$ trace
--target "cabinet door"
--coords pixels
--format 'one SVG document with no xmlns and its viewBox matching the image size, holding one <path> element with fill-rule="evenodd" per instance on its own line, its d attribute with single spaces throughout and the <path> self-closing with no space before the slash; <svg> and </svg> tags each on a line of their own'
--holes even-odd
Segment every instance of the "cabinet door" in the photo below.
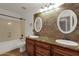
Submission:
<svg viewBox="0 0 79 59">
<path fill-rule="evenodd" d="M 79 54 L 79 52 L 74 50 L 62 47 L 58 46 L 54 45 L 56 46 L 52 46 L 53 49 L 54 47 L 54 56 L 78 56 Z"/>
<path fill-rule="evenodd" d="M 49 56 L 50 54 L 50 50 L 42 48 L 43 47 L 35 46 L 36 49 L 35 52 L 38 57 L 39 55 L 42 56 Z"/>
<path fill-rule="evenodd" d="M 36 45 L 42 48 L 49 49 L 50 49 L 50 44 L 43 42 L 35 41 L 35 45 Z"/>
<path fill-rule="evenodd" d="M 28 39 L 26 43 L 26 48 L 27 46 L 26 51 L 27 49 L 27 54 L 33 56 L 34 54 L 34 41 Z"/>
<path fill-rule="evenodd" d="M 49 56 L 50 54 L 50 45 L 47 43 L 43 42 L 35 41 L 35 55 L 40 56 L 38 55 L 43 56 Z"/>
<path fill-rule="evenodd" d="M 57 56 L 65 56 L 63 54 L 54 52 L 54 54 L 52 55 Z"/>
</svg>

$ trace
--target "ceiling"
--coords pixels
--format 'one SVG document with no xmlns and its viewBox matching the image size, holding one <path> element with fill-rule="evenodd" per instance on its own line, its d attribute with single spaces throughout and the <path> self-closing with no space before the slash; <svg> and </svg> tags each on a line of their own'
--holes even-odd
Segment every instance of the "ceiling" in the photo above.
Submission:
<svg viewBox="0 0 79 59">
<path fill-rule="evenodd" d="M 15 12 L 19 14 L 23 14 L 28 12 L 35 11 L 39 10 L 40 8 L 45 6 L 45 5 L 49 3 L 0 3 L 0 8 L 10 11 Z M 61 5 L 61 3 L 57 4 L 58 3 L 55 3 L 55 7 L 57 5 Z"/>
<path fill-rule="evenodd" d="M 10 11 L 15 12 L 19 14 L 21 14 L 29 12 L 34 10 L 35 9 L 40 9 L 42 5 L 45 5 L 42 3 L 0 3 L 0 8 Z"/>
</svg>

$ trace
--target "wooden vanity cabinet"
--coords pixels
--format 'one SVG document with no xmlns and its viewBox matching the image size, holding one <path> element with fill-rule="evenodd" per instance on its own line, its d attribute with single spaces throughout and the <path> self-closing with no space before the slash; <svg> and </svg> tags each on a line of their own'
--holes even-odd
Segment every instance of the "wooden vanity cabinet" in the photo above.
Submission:
<svg viewBox="0 0 79 59">
<path fill-rule="evenodd" d="M 71 49 L 65 48 L 60 46 L 54 45 L 52 45 L 51 49 L 52 47 L 52 50 L 51 51 L 53 56 L 79 56 L 79 52 Z M 55 49 L 53 49 L 53 48 L 54 48 Z"/>
<path fill-rule="evenodd" d="M 27 49 L 26 47 L 27 53 L 28 55 L 35 56 L 79 56 L 79 51 L 77 51 L 63 47 L 56 45 L 52 44 L 51 46 L 51 44 L 39 41 L 28 38 L 26 40 L 26 45 Z"/>
<path fill-rule="evenodd" d="M 50 45 L 46 43 L 37 41 L 35 41 L 35 55 L 37 56 L 41 55 L 39 56 L 50 56 Z"/>
<path fill-rule="evenodd" d="M 28 38 L 26 38 L 26 46 L 27 54 L 32 56 L 36 55 L 37 56 L 49 56 L 50 54 L 50 44 L 38 41 Z"/>
<path fill-rule="evenodd" d="M 26 41 L 26 50 L 28 55 L 33 56 L 34 54 L 34 41 L 31 39 L 27 38 Z"/>
</svg>

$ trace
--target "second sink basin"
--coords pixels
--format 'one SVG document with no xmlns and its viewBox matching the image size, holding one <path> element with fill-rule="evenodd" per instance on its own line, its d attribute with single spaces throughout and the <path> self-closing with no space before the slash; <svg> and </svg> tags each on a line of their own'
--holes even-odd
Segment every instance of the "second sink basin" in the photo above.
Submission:
<svg viewBox="0 0 79 59">
<path fill-rule="evenodd" d="M 70 46 L 78 46 L 78 43 L 73 41 L 61 39 L 57 39 L 56 42 L 62 44 Z"/>
</svg>

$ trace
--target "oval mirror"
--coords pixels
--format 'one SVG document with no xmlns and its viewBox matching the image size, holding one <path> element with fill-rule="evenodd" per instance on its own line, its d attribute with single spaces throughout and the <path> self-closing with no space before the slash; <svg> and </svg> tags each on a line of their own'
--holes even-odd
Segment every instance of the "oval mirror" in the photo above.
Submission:
<svg viewBox="0 0 79 59">
<path fill-rule="evenodd" d="M 58 28 L 62 33 L 66 34 L 70 33 L 75 30 L 75 28 L 77 25 L 77 17 L 75 13 L 71 10 L 64 10 L 64 11 L 60 13 L 57 20 L 57 24 Z"/>
<path fill-rule="evenodd" d="M 39 32 L 42 28 L 42 18 L 40 17 L 36 17 L 34 24 L 34 28 L 36 32 Z"/>
</svg>

